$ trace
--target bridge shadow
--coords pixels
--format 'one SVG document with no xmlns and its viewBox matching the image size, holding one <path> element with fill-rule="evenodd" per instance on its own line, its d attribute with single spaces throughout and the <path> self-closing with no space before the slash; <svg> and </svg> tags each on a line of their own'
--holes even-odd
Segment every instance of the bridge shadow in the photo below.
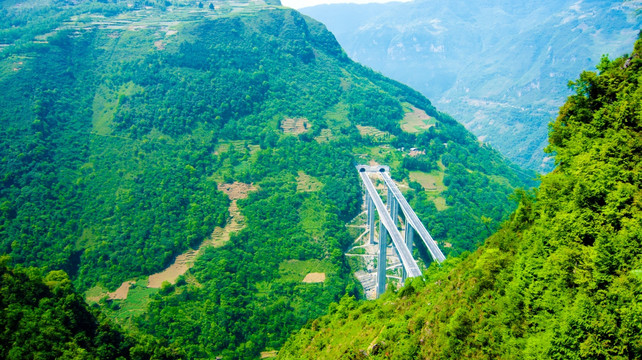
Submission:
<svg viewBox="0 0 642 360">
<path fill-rule="evenodd" d="M 414 257 L 417 253 L 418 254 L 420 259 L 422 260 L 426 267 L 426 268 L 430 267 L 430 266 L 434 261 L 427 248 L 425 244 L 421 241 L 419 241 L 415 240 L 414 242 L 413 255 Z"/>
</svg>

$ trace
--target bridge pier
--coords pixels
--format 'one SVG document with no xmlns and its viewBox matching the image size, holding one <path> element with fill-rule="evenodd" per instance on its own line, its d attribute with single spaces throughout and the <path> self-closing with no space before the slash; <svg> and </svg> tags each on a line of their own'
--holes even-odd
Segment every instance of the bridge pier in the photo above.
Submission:
<svg viewBox="0 0 642 360">
<path fill-rule="evenodd" d="M 391 217 L 395 226 L 397 226 L 398 218 L 398 203 L 394 197 L 393 197 L 390 202 L 391 202 L 390 211 Z"/>
<path fill-rule="evenodd" d="M 408 247 L 397 226 L 400 210 L 404 212 L 404 217 L 412 224 L 412 228 L 417 229 L 414 218 L 408 218 L 408 205 L 402 195 L 398 194 L 399 190 L 386 173 L 390 170 L 387 166 L 378 166 L 374 167 L 358 164 L 357 169 L 366 191 L 366 202 L 368 227 L 370 232 L 370 243 L 374 243 L 374 229 L 375 225 L 374 212 L 376 211 L 379 216 L 379 235 L 376 291 L 377 297 L 385 292 L 387 276 L 387 250 L 388 236 L 390 237 L 394 248 L 398 255 L 404 271 L 404 277 L 414 277 L 421 276 L 421 272 Z M 376 173 L 385 181 L 388 192 L 387 205 L 383 202 L 367 173 Z M 412 235 L 407 237 L 411 239 Z"/>
<path fill-rule="evenodd" d="M 388 173 L 384 171 L 380 171 L 378 174 L 384 181 L 390 192 L 392 192 L 396 199 L 399 203 L 405 217 L 411 224 L 413 229 L 419 236 L 424 243 L 434 261 L 440 262 L 444 261 L 445 257 L 432 237 L 428 232 L 408 203 Z"/>
<path fill-rule="evenodd" d="M 411 253 L 412 253 L 413 247 L 414 230 L 411 225 L 407 218 L 405 222 L 405 227 L 404 238 L 406 245 Z M 405 283 L 405 279 L 407 278 L 407 273 L 405 269 L 402 269 L 402 283 Z"/>
<path fill-rule="evenodd" d="M 376 296 L 378 297 L 385 292 L 386 284 L 386 268 L 387 266 L 386 261 L 387 243 L 387 239 L 388 235 L 385 227 L 382 220 L 380 221 L 379 236 L 379 242 L 378 246 L 379 250 L 377 268 L 377 283 Z"/>
<path fill-rule="evenodd" d="M 394 194 L 392 190 L 389 186 L 386 186 L 387 192 L 387 202 L 386 204 L 392 219 L 396 226 L 397 220 L 397 219 L 395 215 L 397 213 L 398 209 L 398 204 L 395 198 Z"/>
<path fill-rule="evenodd" d="M 369 245 L 374 245 L 374 233 L 375 207 L 374 202 L 370 196 L 366 195 L 367 211 L 367 215 L 368 219 L 367 224 L 369 231 Z"/>
</svg>

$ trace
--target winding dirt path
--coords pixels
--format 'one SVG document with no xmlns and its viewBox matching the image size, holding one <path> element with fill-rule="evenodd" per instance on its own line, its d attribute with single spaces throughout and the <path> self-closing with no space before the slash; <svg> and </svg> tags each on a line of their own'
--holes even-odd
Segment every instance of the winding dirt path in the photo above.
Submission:
<svg viewBox="0 0 642 360">
<path fill-rule="evenodd" d="M 150 288 L 160 288 L 164 281 L 174 284 L 180 276 L 184 274 L 192 267 L 197 256 L 207 247 L 221 247 L 230 240 L 230 233 L 240 231 L 244 226 L 245 220 L 238 207 L 237 200 L 247 198 L 250 192 L 257 190 L 252 184 L 248 184 L 237 182 L 230 184 L 219 184 L 218 189 L 227 194 L 231 201 L 228 211 L 230 215 L 227 224 L 223 227 L 216 227 L 208 239 L 204 240 L 196 250 L 189 250 L 179 256 L 175 259 L 174 263 L 164 270 L 158 273 L 150 275 L 147 286 Z"/>
</svg>

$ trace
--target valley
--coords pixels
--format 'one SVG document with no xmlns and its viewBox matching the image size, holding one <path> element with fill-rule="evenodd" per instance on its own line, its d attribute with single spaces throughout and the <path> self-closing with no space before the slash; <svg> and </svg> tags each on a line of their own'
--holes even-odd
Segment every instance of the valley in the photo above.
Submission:
<svg viewBox="0 0 642 360">
<path fill-rule="evenodd" d="M 453 255 L 475 248 L 515 206 L 508 197 L 516 187 L 534 184 L 533 175 L 521 172 L 492 149 L 481 146 L 457 122 L 435 110 L 427 99 L 348 60 L 330 33 L 323 26 L 290 10 L 264 3 L 229 4 L 228 12 L 191 5 L 102 5 L 92 2 L 63 8 L 58 22 L 43 21 L 60 9 L 44 7 L 41 17 L 25 22 L 21 39 L 5 27 L 0 33 L 4 47 L 0 64 L 10 67 L 23 58 L 20 70 L 3 72 L 0 78 L 9 95 L 1 99 L 2 139 L 2 174 L 0 247 L 18 264 L 68 272 L 75 286 L 97 310 L 128 331 L 165 339 L 190 358 L 250 358 L 279 349 L 289 334 L 320 314 L 347 293 L 363 298 L 364 290 L 352 274 L 361 268 L 343 255 L 355 239 L 344 225 L 359 213 L 361 190 L 352 165 L 363 160 L 391 164 L 424 221 L 434 224 L 434 235 Z M 420 173 L 434 174 L 436 185 L 424 192 Z M 481 207 L 464 211 L 469 202 L 479 203 Z M 485 223 L 479 220 L 482 213 L 491 220 Z M 475 193 L 476 186 L 489 191 Z"/>
<path fill-rule="evenodd" d="M 470 254 L 449 258 L 439 267 L 434 266 L 396 292 L 388 291 L 377 301 L 359 301 L 347 296 L 330 309 L 330 313 L 309 323 L 286 343 L 279 353 L 279 359 L 330 359 L 343 358 L 362 359 L 431 358 L 450 359 L 473 358 L 503 358 L 539 359 L 543 358 L 616 359 L 638 358 L 642 353 L 639 317 L 642 313 L 639 303 L 642 292 L 642 261 L 640 256 L 641 184 L 639 177 L 642 144 L 640 135 L 641 125 L 638 115 L 641 100 L 642 38 L 634 44 L 632 57 L 622 57 L 599 64 L 600 73 L 584 71 L 574 83 L 576 91 L 560 110 L 559 117 L 551 126 L 550 145 L 557 155 L 558 165 L 554 171 L 542 177 L 540 188 L 531 192 L 516 192 L 520 198 L 517 210 L 480 248 Z"/>
<path fill-rule="evenodd" d="M 4 2 L 0 8 L 0 87 L 5 91 L 0 102 L 0 269 L 3 273 L 0 301 L 8 318 L 0 318 L 10 345 L 0 349 L 0 358 L 36 353 L 50 359 L 87 353 L 96 358 L 183 358 L 187 359 L 324 358 L 482 357 L 514 353 L 532 358 L 581 350 L 546 341 L 559 334 L 563 339 L 602 336 L 592 325 L 576 326 L 575 313 L 597 321 L 593 309 L 604 305 L 606 320 L 626 324 L 618 344 L 635 356 L 636 310 L 633 299 L 638 296 L 637 179 L 636 86 L 639 59 L 602 61 L 600 74 L 587 73 L 574 83 L 577 92 L 552 126 L 551 148 L 557 155 L 558 169 L 540 179 L 535 172 L 516 166 L 417 91 L 352 61 L 324 25 L 274 1 L 160 2 L 47 1 Z M 431 264 L 429 251 L 420 241 L 411 251 L 421 274 L 398 287 L 400 261 L 388 246 L 389 289 L 374 301 L 375 251 L 367 243 L 364 189 L 356 164 L 386 164 L 395 183 L 448 260 Z M 623 301 L 624 316 L 593 295 L 602 291 Z M 24 314 L 56 314 L 52 327 L 39 326 L 39 319 Z M 602 104 L 593 96 L 606 96 L 613 105 L 592 115 Z M 383 195 L 387 178 L 375 177 L 373 185 Z M 627 101 L 617 95 L 610 84 L 622 84 Z M 588 341 L 581 346 L 592 356 L 599 351 Z M 612 254 L 618 262 L 603 262 L 602 254 Z M 491 99 L 486 104 L 505 104 Z"/>
</svg>

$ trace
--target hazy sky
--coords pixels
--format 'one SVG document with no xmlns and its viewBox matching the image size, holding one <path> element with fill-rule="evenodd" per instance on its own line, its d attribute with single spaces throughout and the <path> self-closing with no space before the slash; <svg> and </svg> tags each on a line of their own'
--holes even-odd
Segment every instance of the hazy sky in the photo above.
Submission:
<svg viewBox="0 0 642 360">
<path fill-rule="evenodd" d="M 348 3 L 383 3 L 396 1 L 399 2 L 406 2 L 411 0 L 281 0 L 281 3 L 285 6 L 297 9 L 305 7 L 313 6 L 321 4 Z"/>
</svg>

